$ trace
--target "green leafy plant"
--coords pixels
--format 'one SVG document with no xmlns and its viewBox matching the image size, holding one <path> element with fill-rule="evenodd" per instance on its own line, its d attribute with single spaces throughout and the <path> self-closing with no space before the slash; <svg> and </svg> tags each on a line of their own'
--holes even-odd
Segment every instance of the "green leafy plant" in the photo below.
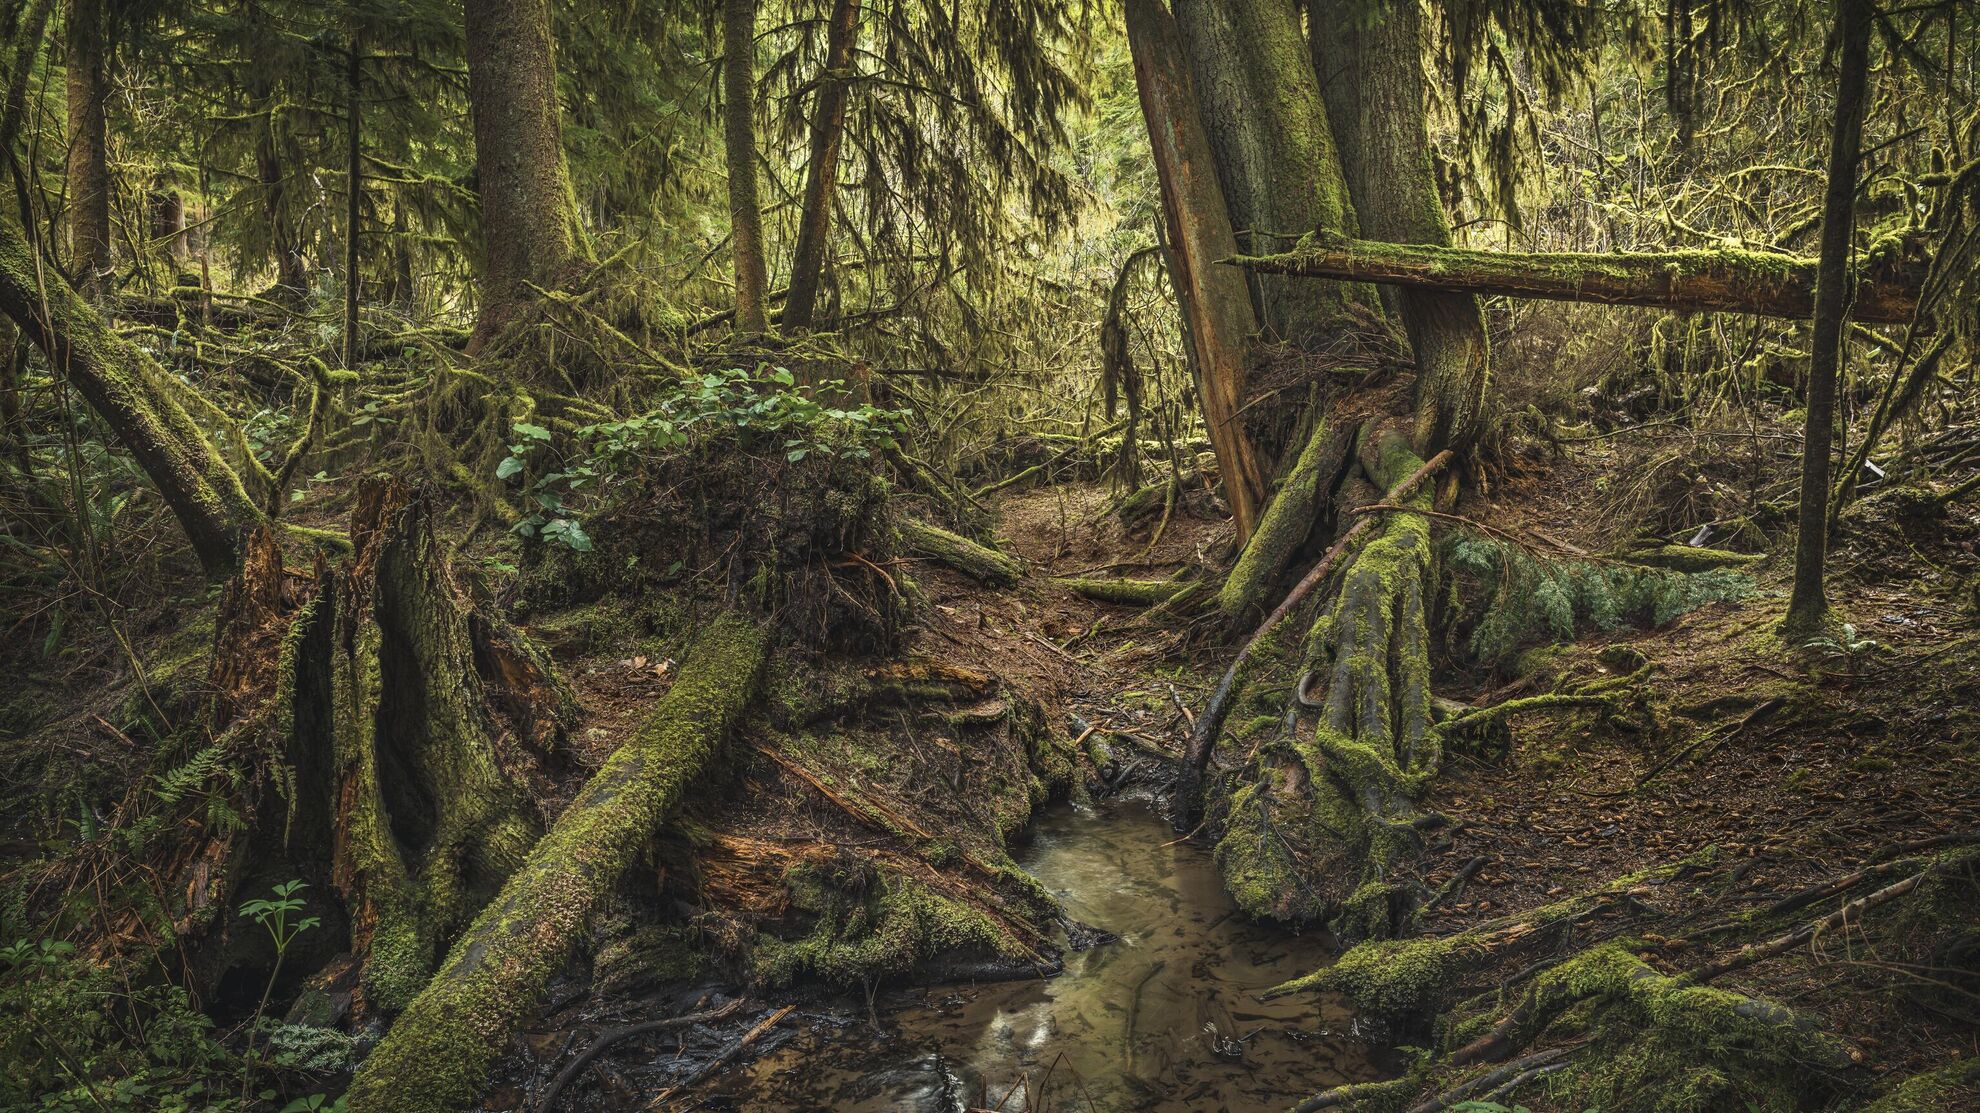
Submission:
<svg viewBox="0 0 1980 1113">
<path fill-rule="evenodd" d="M 321 925 L 320 916 L 301 916 L 307 903 L 296 894 L 308 886 L 298 878 L 273 886 L 274 899 L 261 898 L 244 902 L 239 914 L 260 924 L 269 934 L 276 950 L 276 958 L 249 1025 L 246 1058 L 242 1081 L 242 1098 L 244 1105 L 251 1085 L 255 1062 L 254 1037 L 280 973 L 287 951 L 297 936 Z"/>
<path fill-rule="evenodd" d="M 585 552 L 594 546 L 577 518 L 641 465 L 722 437 L 734 442 L 741 451 L 777 455 L 792 465 L 814 456 L 868 459 L 876 452 L 895 447 L 907 427 L 908 412 L 863 404 L 848 408 L 819 401 L 846 393 L 842 380 L 801 386 L 789 369 L 778 367 L 753 372 L 730 368 L 683 379 L 648 412 L 617 421 L 590 424 L 574 430 L 574 443 L 559 447 L 548 427 L 521 421 L 512 427 L 517 438 L 496 470 L 497 478 L 508 482 L 529 476 L 532 460 L 550 461 L 528 481 L 529 512 L 512 527 L 517 533 Z"/>
</svg>

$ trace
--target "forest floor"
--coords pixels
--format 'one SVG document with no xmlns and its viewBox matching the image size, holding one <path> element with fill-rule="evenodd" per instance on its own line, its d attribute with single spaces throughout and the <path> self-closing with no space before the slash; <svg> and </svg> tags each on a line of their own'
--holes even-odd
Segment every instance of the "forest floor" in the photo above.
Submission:
<svg viewBox="0 0 1980 1113">
<path fill-rule="evenodd" d="M 622 1021 L 719 1000 L 744 970 L 778 1002 L 809 986 L 868 1000 L 880 980 L 1031 976 L 1056 970 L 1048 905 L 1012 865 L 1009 845 L 1047 798 L 1084 792 L 1094 773 L 1077 745 L 1088 730 L 1126 743 L 1119 780 L 1161 785 L 1228 653 L 1229 640 L 1206 625 L 1147 622 L 1138 609 L 1092 602 L 1056 582 L 1070 575 L 1158 577 L 1227 560 L 1231 529 L 1206 491 L 1185 491 L 1151 543 L 1152 518 L 1123 526 L 1105 484 L 1082 482 L 1004 493 L 995 505 L 998 541 L 1027 566 L 1017 586 L 993 589 L 931 562 L 901 561 L 926 601 L 899 654 L 866 660 L 773 659 L 761 716 L 733 745 L 725 774 L 673 821 L 648 870 L 630 882 L 505 1068 L 488 1108 L 520 1106 L 590 1038 Z M 1980 572 L 1980 529 L 1968 515 L 1915 521 L 1900 499 L 1870 499 L 1854 510 L 1830 591 L 1855 640 L 1819 663 L 1785 652 L 1770 634 L 1784 606 L 1782 560 L 1752 568 L 1760 590 L 1741 604 L 1710 604 L 1657 629 L 1617 631 L 1522 655 L 1514 676 L 1439 666 L 1437 694 L 1480 706 L 1650 666 L 1632 723 L 1555 712 L 1516 716 L 1506 755 L 1453 754 L 1424 804 L 1450 820 L 1415 867 L 1430 890 L 1462 874 L 1469 884 L 1424 917 L 1432 935 L 1490 924 L 1658 866 L 1715 855 L 1715 885 L 1645 887 L 1616 918 L 1694 925 L 1755 909 L 1892 856 L 1898 848 L 1980 832 L 1980 652 L 1971 597 Z M 216 594 L 163 598 L 116 633 L 75 634 L 40 656 L 15 644 L 6 718 L 15 739 L 5 750 L 8 857 L 33 854 L 55 813 L 81 807 L 84 832 L 119 819 L 88 807 L 116 785 L 128 805 L 156 778 L 155 756 L 131 737 L 134 723 L 183 715 L 198 701 Z M 1736 988 L 1789 1004 L 1848 1040 L 1855 1069 L 1870 1078 L 1914 1072 L 1977 1053 L 1971 974 L 1918 967 L 1845 930 L 1737 974 Z M 551 814 L 666 690 L 693 616 L 610 598 L 567 610 L 519 610 L 523 626 L 550 650 L 579 699 L 562 778 L 541 806 Z M 1619 445 L 1600 443 L 1527 468 L 1454 512 L 1554 551 L 1603 549 L 1612 484 L 1630 458 Z M 602 1056 L 590 1075 L 631 1103 L 702 1069 L 773 1011 L 765 1003 L 664 1043 L 684 1052 L 670 1068 L 627 1079 Z M 1647 931 L 1646 962 L 1688 965 L 1712 945 Z M 1616 933 L 1599 916 L 1559 948 Z M 339 516 L 334 494 L 306 510 L 326 526 Z M 1541 1110 L 1583 1108 L 1536 1092 L 1520 1099 Z M 797 1019 L 843 1023 L 824 1006 Z"/>
</svg>

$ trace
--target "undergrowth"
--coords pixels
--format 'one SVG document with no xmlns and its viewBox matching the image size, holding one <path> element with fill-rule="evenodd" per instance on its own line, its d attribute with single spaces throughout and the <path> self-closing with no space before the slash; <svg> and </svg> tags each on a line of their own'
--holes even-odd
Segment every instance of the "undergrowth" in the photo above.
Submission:
<svg viewBox="0 0 1980 1113">
<path fill-rule="evenodd" d="M 1584 630 L 1610 631 L 1628 625 L 1661 626 L 1690 611 L 1714 602 L 1739 602 L 1755 592 L 1754 580 L 1744 574 L 1722 569 L 1688 573 L 1619 562 L 1541 559 L 1518 547 L 1475 535 L 1457 534 L 1444 547 L 1445 565 L 1453 571 L 1449 605 L 1458 621 L 1450 625 L 1452 653 L 1480 666 L 1500 663 L 1528 645 L 1571 640 Z"/>
</svg>

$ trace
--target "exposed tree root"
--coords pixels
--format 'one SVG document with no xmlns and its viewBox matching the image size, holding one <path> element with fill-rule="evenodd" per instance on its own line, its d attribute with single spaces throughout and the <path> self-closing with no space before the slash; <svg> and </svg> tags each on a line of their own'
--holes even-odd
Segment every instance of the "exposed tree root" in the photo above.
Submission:
<svg viewBox="0 0 1980 1113">
<path fill-rule="evenodd" d="M 1339 594 L 1308 632 L 1303 654 L 1311 673 L 1326 680 L 1324 700 L 1298 693 L 1276 738 L 1261 748 L 1230 797 L 1216 856 L 1240 907 L 1253 914 L 1298 919 L 1329 918 L 1336 930 L 1350 937 L 1387 936 L 1397 931 L 1413 911 L 1415 895 L 1388 877 L 1392 867 L 1419 845 L 1414 800 L 1441 762 L 1441 740 L 1432 720 L 1426 605 L 1432 558 L 1428 519 L 1417 513 L 1361 517 L 1246 646 L 1198 724 L 1190 756 L 1200 770 L 1247 652 L 1325 573 L 1337 555 L 1362 534 L 1370 540 L 1345 566 Z M 1428 509 L 1430 498 L 1416 489 L 1450 458 L 1447 452 L 1421 462 L 1399 434 L 1363 431 L 1359 453 L 1361 469 L 1388 504 Z"/>
<path fill-rule="evenodd" d="M 475 1099 L 491 1065 L 530 1010 L 545 980 L 578 938 L 584 923 L 696 777 L 750 699 L 765 652 L 764 634 L 745 618 L 723 617 L 706 627 L 695 641 L 674 685 L 638 732 L 598 771 L 455 946 L 446 962 L 359 1070 L 348 1096 L 351 1110 L 415 1113 L 465 1108 Z"/>
</svg>

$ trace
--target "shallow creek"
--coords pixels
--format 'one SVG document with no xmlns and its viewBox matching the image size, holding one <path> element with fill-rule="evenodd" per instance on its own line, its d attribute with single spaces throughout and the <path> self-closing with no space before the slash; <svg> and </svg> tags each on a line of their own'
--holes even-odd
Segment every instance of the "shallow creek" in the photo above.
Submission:
<svg viewBox="0 0 1980 1113">
<path fill-rule="evenodd" d="M 722 1081 L 717 1088 L 741 1110 L 946 1111 L 985 1108 L 1017 1113 L 1142 1110 L 1280 1111 L 1297 1099 L 1339 1082 L 1383 1077 L 1384 1051 L 1341 1004 L 1307 996 L 1261 1003 L 1257 992 L 1331 961 L 1325 940 L 1255 925 L 1236 913 L 1205 850 L 1179 843 L 1167 823 L 1143 802 L 1116 801 L 1089 808 L 1057 807 L 1040 815 L 1018 861 L 1063 901 L 1072 918 L 1118 937 L 1066 955 L 1064 972 L 1047 979 L 923 989 L 881 1014 L 877 1033 L 863 1016 L 836 1030 L 819 1025 Z"/>
</svg>

